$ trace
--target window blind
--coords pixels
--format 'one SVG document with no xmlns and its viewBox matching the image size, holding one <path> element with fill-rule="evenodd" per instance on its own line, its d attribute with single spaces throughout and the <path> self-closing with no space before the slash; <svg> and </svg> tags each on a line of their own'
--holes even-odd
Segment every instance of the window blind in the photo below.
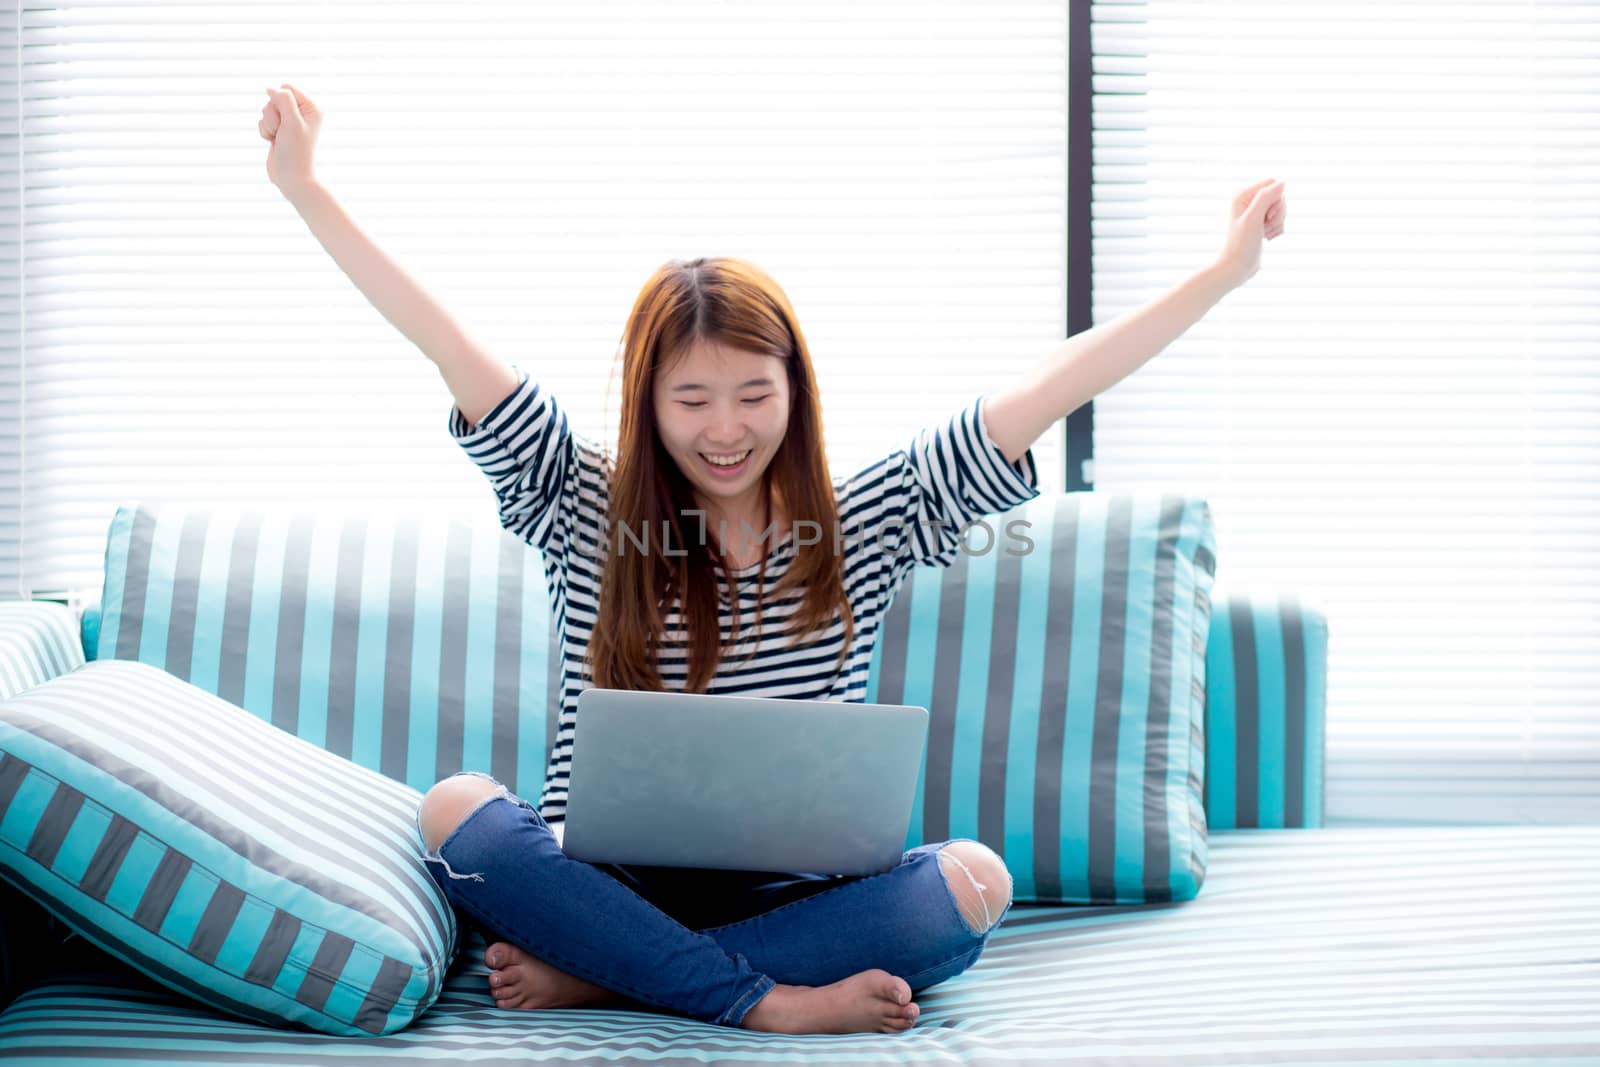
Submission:
<svg viewBox="0 0 1600 1067">
<path fill-rule="evenodd" d="M 493 519 L 494 495 L 446 431 L 451 396 L 432 364 L 367 303 L 265 176 L 267 145 L 255 129 L 267 87 L 291 82 L 325 110 L 315 168 L 359 226 L 427 288 L 490 352 L 535 374 L 567 408 L 576 430 L 615 445 L 621 382 L 610 375 L 628 310 L 647 276 L 667 259 L 726 254 L 760 263 L 791 297 L 818 371 L 830 468 L 841 478 L 1036 363 L 1064 337 L 1065 10 L 1057 3 L 826 2 L 531 5 L 517 3 L 320 0 L 316 3 L 12 5 L 5 21 L 4 208 L 5 325 L 0 345 L 0 587 L 13 599 L 66 590 L 78 600 L 98 596 L 107 526 L 117 504 L 134 500 L 448 511 Z M 1034 447 L 1044 485 L 1063 484 L 1061 435 L 1048 432 Z"/>
<path fill-rule="evenodd" d="M 1096 489 L 1187 488 L 1209 499 L 1218 528 L 1218 589 L 1296 595 L 1328 615 L 1327 816 L 1330 824 L 1600 821 L 1600 333 L 1600 223 L 1594 211 L 1600 155 L 1600 5 L 1554 3 L 1385 3 L 1103 3 L 1092 6 L 1094 321 L 1106 321 L 1155 297 L 1219 249 L 1229 196 L 1260 177 L 1287 179 L 1287 236 L 1265 246 L 1262 271 L 1149 364 L 1095 401 Z"/>
</svg>

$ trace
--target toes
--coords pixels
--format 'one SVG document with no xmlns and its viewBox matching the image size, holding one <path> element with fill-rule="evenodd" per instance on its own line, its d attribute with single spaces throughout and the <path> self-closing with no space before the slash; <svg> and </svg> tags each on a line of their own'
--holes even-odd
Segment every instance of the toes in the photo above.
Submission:
<svg viewBox="0 0 1600 1067">
<path fill-rule="evenodd" d="M 485 952 L 485 963 L 492 969 L 500 969 L 508 960 L 509 954 L 505 945 L 501 943 L 497 943 L 490 946 Z"/>
</svg>

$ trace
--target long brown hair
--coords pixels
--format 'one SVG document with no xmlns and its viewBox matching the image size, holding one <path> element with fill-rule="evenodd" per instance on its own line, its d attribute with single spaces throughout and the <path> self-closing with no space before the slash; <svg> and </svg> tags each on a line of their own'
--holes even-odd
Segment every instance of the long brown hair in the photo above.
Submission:
<svg viewBox="0 0 1600 1067">
<path fill-rule="evenodd" d="M 661 443 L 653 403 L 654 381 L 698 340 L 780 358 L 786 366 L 791 407 L 783 442 L 761 477 L 769 530 L 774 527 L 774 498 L 781 501 L 789 521 L 809 520 L 821 526 L 817 544 L 795 544 L 795 560 L 771 592 L 776 604 L 800 598 L 784 634 L 792 643 L 828 628 L 836 617 L 843 618 L 844 642 L 834 673 L 842 669 L 855 628 L 844 584 L 844 559 L 835 549 L 838 511 L 824 452 L 820 403 L 812 361 L 792 307 L 778 284 L 756 264 L 730 257 L 670 261 L 656 270 L 636 298 L 622 338 L 623 383 L 617 455 L 608 458 L 609 500 L 599 611 L 585 659 L 597 688 L 664 690 L 656 658 L 666 632 L 666 613 L 678 601 L 688 653 L 687 692 L 705 692 L 723 657 L 719 609 L 725 587 L 734 614 L 729 646 L 739 642 L 741 614 L 737 589 L 713 537 L 693 545 L 684 530 L 702 530 L 690 483 Z M 758 591 L 754 627 L 759 634 L 763 605 Z M 763 552 L 757 588 L 764 586 L 767 558 Z"/>
</svg>

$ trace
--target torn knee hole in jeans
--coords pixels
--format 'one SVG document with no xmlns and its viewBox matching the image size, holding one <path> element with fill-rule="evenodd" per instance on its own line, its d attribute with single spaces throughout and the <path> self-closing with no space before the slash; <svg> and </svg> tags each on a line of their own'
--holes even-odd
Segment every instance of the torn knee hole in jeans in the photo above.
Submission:
<svg viewBox="0 0 1600 1067">
<path fill-rule="evenodd" d="M 437 851 L 432 853 L 423 853 L 423 859 L 428 862 L 434 862 L 440 864 L 449 878 L 456 880 L 472 880 L 480 883 L 484 881 L 482 874 L 476 872 L 465 874 L 459 874 L 453 871 L 448 862 Z"/>
<path fill-rule="evenodd" d="M 456 830 L 486 805 L 492 801 L 509 795 L 509 789 L 491 776 L 477 772 L 463 771 L 452 777 L 471 776 L 484 778 L 495 785 L 496 791 L 481 798 L 457 823 L 441 842 L 440 848 L 433 851 L 423 850 L 423 861 L 438 863 L 443 867 L 448 877 L 454 880 L 472 880 L 481 883 L 485 881 L 481 873 L 457 874 L 442 856 L 442 846 Z"/>
<path fill-rule="evenodd" d="M 983 910 L 983 929 L 977 932 L 981 933 L 986 932 L 991 928 L 993 921 L 988 903 L 984 891 L 988 887 L 983 883 L 979 882 L 964 862 L 952 852 L 941 851 L 937 854 L 941 860 L 948 859 L 957 865 L 974 887 L 978 898 Z"/>
</svg>

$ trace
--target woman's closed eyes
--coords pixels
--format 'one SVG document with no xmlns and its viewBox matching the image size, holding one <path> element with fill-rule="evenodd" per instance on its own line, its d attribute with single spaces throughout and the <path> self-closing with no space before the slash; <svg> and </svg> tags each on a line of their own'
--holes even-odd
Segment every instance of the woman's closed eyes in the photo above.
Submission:
<svg viewBox="0 0 1600 1067">
<path fill-rule="evenodd" d="M 746 398 L 743 402 L 747 404 L 751 404 L 760 403 L 770 398 L 771 394 L 756 398 Z M 695 409 L 704 406 L 705 402 L 694 402 L 683 401 L 681 402 L 686 408 Z"/>
</svg>

